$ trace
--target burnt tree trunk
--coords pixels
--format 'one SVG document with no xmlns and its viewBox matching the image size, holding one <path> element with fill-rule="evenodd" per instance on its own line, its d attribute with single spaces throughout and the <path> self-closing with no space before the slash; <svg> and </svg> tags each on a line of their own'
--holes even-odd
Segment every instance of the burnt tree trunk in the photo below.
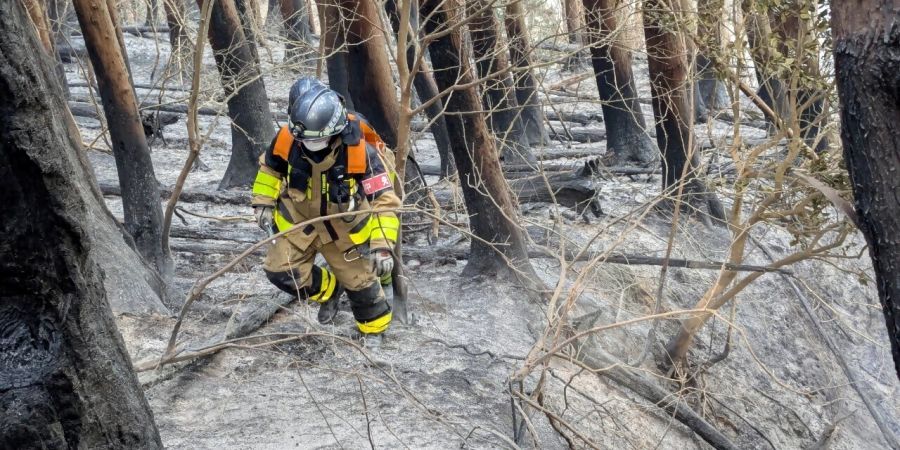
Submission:
<svg viewBox="0 0 900 450">
<path fill-rule="evenodd" d="M 94 240 L 92 223 L 108 218 L 92 194 L 89 174 L 67 128 L 61 92 L 52 79 L 52 64 L 40 56 L 39 42 L 19 1 L 0 2 L 0 192 L 0 200 L 11 212 L 0 219 L 0 254 L 17 256 L 0 258 L 0 353 L 0 411 L 0 448 L 163 448 L 151 412 L 132 369 L 129 356 L 111 315 L 104 290 L 104 275 L 91 254 Z"/>
<path fill-rule="evenodd" d="M 159 201 L 159 186 L 156 179 L 134 92 L 125 63 L 126 59 L 116 37 L 114 17 L 107 7 L 107 2 L 94 0 L 75 0 L 74 4 L 91 62 L 97 74 L 97 82 L 102 102 L 123 195 L 124 224 L 141 254 L 167 279 L 172 275 L 173 265 L 168 249 L 162 246 L 162 213 Z"/>
<path fill-rule="evenodd" d="M 518 273 L 533 281 L 537 279 L 529 261 L 523 231 L 516 222 L 517 213 L 507 184 L 503 176 L 494 142 L 487 128 L 479 99 L 474 86 L 452 92 L 444 101 L 448 113 L 445 117 L 451 139 L 453 152 L 473 233 L 487 242 L 501 244 L 495 247 L 476 239 L 472 239 L 469 262 L 464 270 L 465 274 L 496 273 L 506 275 Z M 455 28 L 429 44 L 438 89 L 445 90 L 454 86 L 470 84 L 474 81 L 469 65 L 469 58 L 464 48 L 460 28 Z M 422 4 L 422 16 L 429 18 L 423 24 L 426 33 L 431 34 L 449 29 L 459 18 L 457 14 L 461 5 L 455 0 L 425 0 Z M 521 272 L 509 271 L 510 264 Z"/>
<path fill-rule="evenodd" d="M 77 24 L 77 19 L 69 1 L 63 0 L 46 0 L 46 7 L 54 41 L 59 46 L 68 42 L 72 30 Z"/>
<path fill-rule="evenodd" d="M 494 135 L 499 139 L 501 148 L 500 156 L 504 164 L 533 164 L 537 161 L 530 149 L 516 99 L 505 45 L 502 41 L 499 24 L 490 2 L 486 0 L 467 0 L 468 25 L 478 77 L 483 80 L 483 106 L 487 112 L 488 124 Z"/>
<path fill-rule="evenodd" d="M 568 39 L 569 43 L 579 45 L 584 43 L 581 39 L 581 34 L 584 28 L 582 5 L 576 0 L 563 0 L 562 3 L 565 22 L 566 27 L 565 28 L 568 34 Z"/>
<path fill-rule="evenodd" d="M 771 33 L 768 19 L 754 9 L 752 3 L 744 1 L 742 5 L 742 12 L 745 18 L 745 25 L 749 48 L 754 65 L 754 72 L 758 85 L 757 94 L 764 103 L 780 117 L 784 116 L 785 109 L 780 103 L 784 97 L 781 81 L 768 75 L 766 70 L 767 62 L 770 58 L 768 43 Z M 775 124 L 772 118 L 766 115 L 766 121 L 768 125 L 770 134 L 774 131 Z"/>
<path fill-rule="evenodd" d="M 319 56 L 326 59 L 326 69 L 330 88 L 344 97 L 347 108 L 355 111 L 356 106 L 349 92 L 350 78 L 350 67 L 346 44 L 347 28 L 347 20 L 336 0 L 322 0 L 319 4 L 321 31 L 321 39 L 325 39 L 323 47 L 325 54 Z"/>
<path fill-rule="evenodd" d="M 145 26 L 155 28 L 158 22 L 157 20 L 159 8 L 159 0 L 145 0 L 147 3 L 147 9 L 145 21 Z"/>
<path fill-rule="evenodd" d="M 845 161 L 852 183 L 860 228 L 866 238 L 874 269 L 896 371 L 900 378 L 900 243 L 897 238 L 900 233 L 900 205 L 897 201 L 897 171 L 900 166 L 900 54 L 900 30 L 895 23 L 900 14 L 900 4 L 890 0 L 857 0 L 831 3 L 836 78 L 841 110 L 841 133 Z"/>
<path fill-rule="evenodd" d="M 106 9 L 110 18 L 113 28 L 114 34 L 120 50 L 119 52 L 124 62 L 124 66 L 127 72 L 129 84 L 132 86 L 132 92 L 133 90 L 134 82 L 126 47 L 124 36 L 118 16 L 118 12 L 116 8 L 116 0 L 106 0 Z M 83 23 L 79 16 L 79 22 L 83 32 Z M 87 38 L 85 35 L 85 42 L 87 47 Z M 77 15 L 78 11 L 77 5 L 75 8 Z M 98 5 L 94 8 L 103 8 Z M 96 67 L 93 68 L 96 72 Z"/>
<path fill-rule="evenodd" d="M 537 83 L 532 70 L 532 63 L 530 55 L 532 48 L 525 19 L 525 13 L 521 0 L 516 0 L 508 3 L 506 7 L 506 14 L 504 18 L 509 44 L 510 57 L 512 65 L 516 70 L 513 74 L 516 99 L 520 108 L 521 119 L 523 123 L 526 140 L 531 145 L 544 145 L 550 140 L 544 125 L 544 117 L 541 100 L 536 88 Z"/>
<path fill-rule="evenodd" d="M 57 76 L 59 82 L 66 98 L 70 96 L 67 80 L 62 62 L 56 49 L 56 45 L 47 11 L 43 1 L 39 0 L 24 0 L 29 16 L 42 45 L 48 56 L 52 58 L 55 62 L 54 66 Z"/>
<path fill-rule="evenodd" d="M 348 91 L 353 100 L 354 109 L 364 115 L 389 147 L 396 148 L 400 106 L 395 89 L 395 83 L 392 77 L 391 63 L 386 48 L 386 37 L 380 27 L 379 9 L 373 0 L 336 0 L 338 5 L 349 14 L 346 39 L 348 68 L 354 76 L 348 86 Z"/>
<path fill-rule="evenodd" d="M 716 71 L 713 61 L 703 53 L 698 53 L 696 62 L 697 72 L 699 78 L 696 89 L 700 100 L 707 111 L 707 115 L 722 110 L 730 105 L 730 101 L 723 82 L 719 79 L 719 75 Z"/>
<path fill-rule="evenodd" d="M 304 49 L 309 46 L 310 40 L 310 31 L 307 19 L 306 5 L 305 0 L 279 0 L 279 5 L 286 37 L 287 41 L 285 45 L 285 62 L 292 64 L 298 64 L 302 61 L 302 57 L 308 52 Z"/>
<path fill-rule="evenodd" d="M 562 0 L 562 7 L 568 42 L 580 49 L 574 54 L 569 56 L 565 63 L 566 70 L 571 70 L 577 67 L 579 68 L 583 65 L 584 59 L 584 53 L 581 47 L 588 43 L 585 37 L 585 18 L 583 6 L 580 0 Z"/>
<path fill-rule="evenodd" d="M 233 0 L 238 13 L 242 29 L 255 63 L 259 65 L 260 61 L 257 44 L 265 48 L 265 36 L 260 34 L 259 23 L 261 21 L 257 9 L 258 5 L 254 4 L 255 0 Z"/>
<path fill-rule="evenodd" d="M 175 63 L 177 67 L 180 67 L 183 73 L 189 73 L 189 56 L 192 52 L 190 45 L 190 41 L 185 26 L 187 19 L 187 10 L 185 0 L 163 0 L 167 24 L 169 28 L 169 40 L 171 49 L 170 54 L 170 64 Z"/>
<path fill-rule="evenodd" d="M 819 79 L 818 45 L 814 42 L 815 36 L 810 33 L 808 20 L 800 17 L 814 14 L 814 11 L 804 10 L 797 3 L 787 3 L 785 7 L 772 11 L 754 3 L 743 2 L 744 14 L 747 18 L 747 33 L 759 88 L 758 95 L 787 126 L 793 126 L 795 121 L 801 137 L 815 151 L 824 151 L 829 145 L 828 139 L 821 133 L 826 117 L 824 93 L 809 84 L 805 79 Z M 783 64 L 785 56 L 794 59 L 790 64 Z M 779 42 L 775 49 L 770 48 L 773 39 Z M 771 127 L 775 125 L 767 117 Z"/>
<path fill-rule="evenodd" d="M 411 6 L 411 10 L 409 19 L 410 24 L 409 43 L 407 50 L 407 65 L 411 71 L 415 64 L 416 52 L 426 52 L 423 56 L 423 60 L 413 77 L 413 85 L 420 102 L 424 103 L 433 99 L 439 95 L 436 84 L 432 75 L 430 66 L 427 62 L 427 48 L 418 47 L 418 41 L 420 37 L 418 19 L 418 10 L 417 1 L 409 0 L 414 2 Z M 444 178 L 450 176 L 455 170 L 450 152 L 450 141 L 443 115 L 443 103 L 442 99 L 437 99 L 425 109 L 426 115 L 432 123 L 430 130 L 435 140 L 440 159 L 441 169 L 440 176 Z M 385 7 L 395 36 L 399 31 L 400 23 L 398 6 L 396 0 L 386 0 Z"/>
<path fill-rule="evenodd" d="M 260 68 L 256 61 L 254 44 L 246 38 L 234 0 L 216 0 L 212 8 L 210 25 L 208 34 L 220 75 L 223 88 L 227 97 L 228 113 L 231 120 L 232 152 L 228 167 L 218 188 L 245 187 L 251 185 L 258 169 L 258 157 L 270 143 L 275 133 L 272 117 Z M 198 6 L 202 7 L 203 0 L 198 0 Z"/>
<path fill-rule="evenodd" d="M 683 11 L 671 8 L 664 0 L 646 0 L 644 4 L 643 19 L 646 41 L 653 108 L 656 121 L 656 140 L 662 154 L 663 190 L 674 189 L 683 182 L 683 201 L 700 209 L 705 209 L 716 221 L 724 221 L 724 209 L 716 197 L 699 177 L 699 151 L 692 134 L 693 113 L 689 107 L 688 90 L 688 68 L 685 45 L 680 36 L 670 27 L 681 22 Z M 677 194 L 674 190 L 670 195 Z"/>
<path fill-rule="evenodd" d="M 644 118 L 638 99 L 632 68 L 632 58 L 629 50 L 616 41 L 616 35 L 619 31 L 616 16 L 616 0 L 583 0 L 585 9 L 586 29 L 585 36 L 590 46 L 591 60 L 599 93 L 607 136 L 607 147 L 611 157 L 608 165 L 623 165 L 631 163 L 652 164 L 658 159 L 659 153 L 647 132 Z"/>
<path fill-rule="evenodd" d="M 810 28 L 811 20 L 808 16 L 813 16 L 817 13 L 811 6 L 807 7 L 801 3 L 785 13 L 780 11 L 770 15 L 773 30 L 779 39 L 779 50 L 782 55 L 793 56 L 795 60 L 792 69 L 794 73 L 801 73 L 811 79 L 821 79 L 819 64 L 819 47 L 815 36 Z M 825 108 L 825 92 L 811 84 L 802 77 L 801 76 L 796 84 L 787 79 L 782 82 L 786 89 L 789 118 L 797 121 L 801 137 L 809 147 L 818 152 L 826 151 L 830 143 L 821 131 L 827 120 Z"/>
<path fill-rule="evenodd" d="M 696 88 L 700 100 L 708 112 L 718 111 L 728 106 L 729 102 L 724 85 L 720 80 L 709 54 L 720 54 L 722 50 L 722 19 L 725 13 L 724 8 L 724 0 L 699 0 L 697 4 L 698 14 L 698 40 L 699 51 L 696 62 L 696 67 L 699 78 Z"/>
</svg>

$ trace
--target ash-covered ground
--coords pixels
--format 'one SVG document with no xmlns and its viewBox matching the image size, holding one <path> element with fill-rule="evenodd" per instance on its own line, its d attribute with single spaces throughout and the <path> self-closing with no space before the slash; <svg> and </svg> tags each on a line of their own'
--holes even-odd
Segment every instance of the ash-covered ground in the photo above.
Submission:
<svg viewBox="0 0 900 450">
<path fill-rule="evenodd" d="M 290 302 L 265 280 L 258 253 L 212 283 L 187 316 L 179 340 L 188 349 L 216 342 L 246 313 L 273 304 L 280 310 L 255 333 L 273 339 L 296 338 L 273 346 L 252 346 L 260 341 L 242 343 L 208 357 L 139 374 L 165 445 L 171 448 L 497 448 L 518 446 L 542 448 L 568 448 L 560 428 L 577 448 L 704 448 L 709 446 L 663 410 L 623 386 L 562 360 L 550 360 L 542 378 L 530 375 L 521 386 L 509 382 L 547 326 L 548 306 L 515 286 L 487 276 L 463 277 L 464 261 L 443 250 L 467 247 L 466 236 L 446 226 L 430 244 L 425 217 L 411 216 L 406 248 L 437 249 L 435 258 L 406 258 L 410 287 L 411 324 L 394 323 L 380 349 L 367 352 L 352 337 L 353 320 L 346 308 L 334 326 L 317 325 L 314 305 Z M 666 402 L 688 404 L 741 448 L 885 448 L 872 417 L 813 328 L 791 286 L 777 274 L 765 274 L 722 310 L 722 318 L 710 321 L 697 338 L 691 359 L 702 362 L 722 353 L 732 320 L 730 355 L 682 386 L 659 378 L 653 354 L 634 368 L 672 393 Z M 807 261 L 792 267 L 793 277 L 838 345 L 840 353 L 889 422 L 889 433 L 900 434 L 896 380 L 874 286 L 861 283 L 855 272 L 871 273 L 867 257 L 827 261 Z M 546 204 L 522 203 L 523 224 L 534 236 L 549 230 L 572 245 L 651 256 L 664 256 L 672 222 L 662 213 L 620 220 L 660 194 L 658 175 L 597 177 L 603 216 L 585 223 L 566 208 Z M 166 302 L 175 314 L 182 307 L 184 292 L 197 280 L 212 273 L 263 236 L 252 221 L 250 206 L 216 202 L 182 202 L 173 229 L 172 247 L 176 265 L 175 293 Z M 577 263 L 562 266 L 553 258 L 534 258 L 535 271 L 551 289 L 563 277 L 561 293 L 576 300 L 573 317 L 590 317 L 592 326 L 622 322 L 652 314 L 660 270 L 658 266 Z M 228 163 L 231 136 L 227 117 L 201 116 L 202 166 L 188 175 L 186 191 L 214 191 Z M 138 317 L 118 315 L 119 328 L 136 363 L 160 357 L 175 322 L 174 317 Z M 679 224 L 672 257 L 721 262 L 731 241 L 727 231 L 684 218 Z M 691 308 L 718 276 L 716 270 L 669 268 L 661 312 Z M 157 84 L 169 52 L 165 34 L 125 37 L 136 84 Z M 188 143 L 184 116 L 152 145 L 156 176 L 163 186 L 172 186 L 187 156 Z M 581 350 L 597 346 L 625 361 L 635 361 L 642 352 L 651 321 L 638 321 L 602 332 Z M 284 111 L 288 88 L 299 73 L 281 68 L 282 48 L 275 42 L 260 51 L 272 111 Z M 116 184 L 115 162 L 100 134 L 103 125 L 95 119 L 76 118 L 100 184 Z M 549 110 L 600 113 L 592 78 L 545 95 Z M 208 50 L 201 76 L 203 106 L 223 108 L 215 65 Z M 706 148 L 727 140 L 735 128 L 730 122 L 715 120 L 696 126 L 698 139 Z M 780 255 L 792 251 L 791 236 L 775 228 L 757 230 L 757 236 Z M 419 163 L 437 165 L 435 143 L 428 133 L 415 134 L 414 149 Z M 138 89 L 144 103 L 186 103 L 187 92 Z M 548 154 L 573 149 L 603 154 L 606 145 L 554 141 L 535 153 Z M 530 393 L 541 383 L 543 406 L 511 401 L 513 389 Z M 661 320 L 653 348 L 664 342 L 679 329 L 676 320 Z M 748 121 L 739 127 L 744 139 L 764 139 L 767 131 Z M 541 72 L 545 87 L 575 74 L 557 68 Z M 452 183 L 427 177 L 433 190 L 459 197 Z M 645 63 L 637 57 L 638 92 L 649 93 Z M 66 64 L 69 83 L 85 80 L 79 64 Z M 442 213 L 449 222 L 464 221 L 464 215 L 448 206 Z M 572 129 L 603 130 L 602 122 L 564 125 Z M 770 261 L 753 249 L 745 262 L 764 265 Z M 107 196 L 109 208 L 121 216 L 120 198 Z M 87 88 L 72 87 L 73 98 L 88 99 Z M 166 83 L 183 89 L 190 85 L 174 78 Z M 653 123 L 650 106 L 643 104 L 647 123 Z M 704 160 L 713 158 L 716 148 L 705 150 Z M 551 417 L 565 421 L 572 430 L 551 421 Z M 580 162 L 569 157 L 544 162 Z M 313 62 L 302 73 L 314 73 Z"/>
</svg>

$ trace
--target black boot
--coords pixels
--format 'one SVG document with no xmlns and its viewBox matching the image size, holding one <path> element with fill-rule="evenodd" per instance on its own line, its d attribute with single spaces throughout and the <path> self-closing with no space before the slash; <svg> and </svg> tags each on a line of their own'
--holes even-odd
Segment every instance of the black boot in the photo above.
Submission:
<svg viewBox="0 0 900 450">
<path fill-rule="evenodd" d="M 340 298 L 344 291 L 344 289 L 339 282 L 337 283 L 333 292 L 330 298 L 320 305 L 317 317 L 320 324 L 327 324 L 332 322 L 339 310 Z"/>
</svg>

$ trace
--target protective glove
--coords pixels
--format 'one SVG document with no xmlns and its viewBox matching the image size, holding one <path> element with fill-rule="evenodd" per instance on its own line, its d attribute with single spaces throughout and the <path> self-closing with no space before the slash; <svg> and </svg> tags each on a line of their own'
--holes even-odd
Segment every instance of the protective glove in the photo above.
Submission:
<svg viewBox="0 0 900 450">
<path fill-rule="evenodd" d="M 372 251 L 369 255 L 369 258 L 373 265 L 374 270 L 377 276 L 381 277 L 392 272 L 394 266 L 394 262 L 392 254 L 389 250 L 382 249 Z"/>
<path fill-rule="evenodd" d="M 273 233 L 274 212 L 274 208 L 270 206 L 254 206 L 254 213 L 258 226 L 264 231 L 269 234 Z"/>
</svg>

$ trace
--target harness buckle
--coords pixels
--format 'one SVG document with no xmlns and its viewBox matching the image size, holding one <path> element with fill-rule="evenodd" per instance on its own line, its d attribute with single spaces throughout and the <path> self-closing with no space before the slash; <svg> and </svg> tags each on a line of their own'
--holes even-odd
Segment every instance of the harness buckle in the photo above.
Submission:
<svg viewBox="0 0 900 450">
<path fill-rule="evenodd" d="M 363 244 L 352 248 L 343 253 L 343 257 L 346 262 L 352 262 L 369 256 L 370 250 L 367 244 Z M 352 252 L 356 252 L 357 256 L 351 259 L 349 256 Z"/>
</svg>

